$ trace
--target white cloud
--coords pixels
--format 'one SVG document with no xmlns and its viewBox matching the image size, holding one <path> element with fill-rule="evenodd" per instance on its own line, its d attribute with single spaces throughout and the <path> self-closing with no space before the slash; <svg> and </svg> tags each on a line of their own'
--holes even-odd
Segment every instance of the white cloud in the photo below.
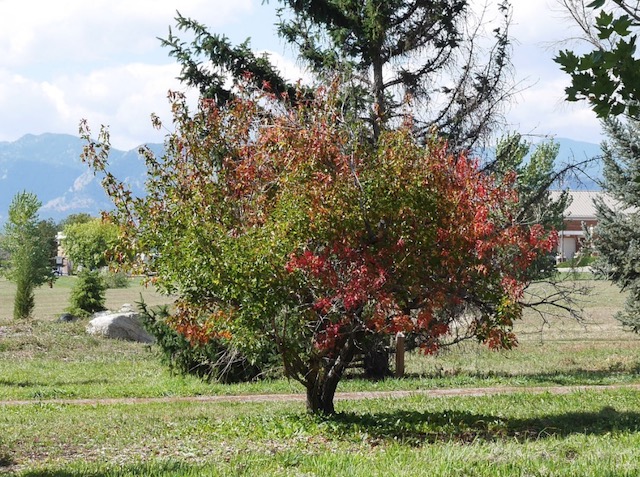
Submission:
<svg viewBox="0 0 640 477">
<path fill-rule="evenodd" d="M 121 0 L 67 0 L 63 3 L 24 0 L 0 3 L 0 89 L 0 140 L 15 140 L 27 133 L 51 132 L 77 134 L 79 120 L 85 117 L 96 130 L 103 124 L 111 125 L 113 146 L 120 148 L 135 147 L 143 142 L 162 142 L 162 135 L 152 129 L 149 117 L 154 112 L 170 121 L 169 109 L 166 97 L 168 90 L 181 87 L 176 79 L 180 70 L 158 39 L 167 35 L 169 26 L 174 24 L 177 7 L 184 16 L 192 17 L 214 29 L 235 24 L 260 5 L 257 0 L 183 0 L 179 2 L 167 0 L 137 0 L 133 2 Z"/>
<path fill-rule="evenodd" d="M 101 124 L 110 125 L 113 146 L 122 149 L 131 149 L 143 142 L 162 142 L 162 134 L 151 128 L 150 113 L 156 113 L 169 122 L 171 117 L 167 97 L 168 89 L 184 89 L 176 79 L 180 69 L 174 64 L 157 65 L 141 64 L 126 64 L 77 74 L 57 76 L 48 81 L 39 82 L 23 77 L 0 71 L 0 111 L 6 112 L 0 118 L 0 140 L 14 140 L 27 132 L 36 134 L 47 132 L 77 134 L 79 121 L 86 118 L 96 133 Z"/>
<path fill-rule="evenodd" d="M 59 2 L 43 2 L 39 0 L 23 0 L 3 3 L 0 19 L 0 50 L 4 52 L 0 60 L 0 65 L 25 65 L 40 61 L 109 60 L 109 54 L 141 52 L 153 48 L 158 48 L 159 43 L 155 37 L 166 35 L 178 8 L 183 15 L 192 16 L 213 27 L 224 25 L 251 11 L 256 1 L 248 0 L 183 0 L 179 3 L 171 0 L 138 0 L 134 2 L 121 0 L 66 0 L 62 6 Z"/>
<path fill-rule="evenodd" d="M 121 0 L 66 0 L 62 2 L 44 2 L 38 0 L 0 1 L 0 96 L 0 140 L 14 140 L 27 133 L 39 134 L 45 132 L 77 134 L 79 119 L 86 118 L 96 133 L 101 124 L 110 125 L 113 147 L 129 150 L 143 142 L 161 142 L 164 134 L 151 128 L 149 115 L 156 113 L 169 124 L 171 117 L 166 97 L 167 90 L 183 88 L 176 79 L 179 69 L 157 38 L 166 36 L 178 9 L 183 15 L 194 18 L 216 32 L 231 36 L 233 44 L 251 35 L 254 48 L 268 52 L 285 77 L 309 81 L 309 77 L 291 57 L 288 49 L 279 53 L 274 26 L 275 1 L 263 6 L 261 0 L 138 0 L 134 2 Z M 514 61 L 517 79 L 532 87 L 522 92 L 508 116 L 509 121 L 524 131 L 535 130 L 579 139 L 592 136 L 599 126 L 597 121 L 585 106 L 563 106 L 563 74 L 551 59 L 555 53 L 548 49 L 548 42 L 569 36 L 569 27 L 559 13 L 551 11 L 557 0 L 513 0 Z M 488 20 L 497 19 L 496 0 L 489 0 Z"/>
<path fill-rule="evenodd" d="M 91 198 L 79 196 L 73 196 L 69 198 L 66 196 L 59 197 L 49 201 L 41 207 L 40 212 L 68 212 L 78 210 L 83 210 L 95 208 L 97 204 Z"/>
<path fill-rule="evenodd" d="M 517 95 L 508 115 L 508 119 L 514 129 L 527 134 L 552 135 L 596 143 L 600 141 L 602 131 L 598 120 L 585 103 L 569 103 L 565 101 L 564 89 L 570 84 L 570 77 L 560 70 L 560 66 L 552 60 L 564 46 L 560 42 L 576 34 L 573 24 L 561 10 L 557 0 L 512 0 L 513 8 L 513 23 L 511 31 L 513 38 L 513 60 L 516 78 L 522 88 L 521 94 Z"/>
</svg>

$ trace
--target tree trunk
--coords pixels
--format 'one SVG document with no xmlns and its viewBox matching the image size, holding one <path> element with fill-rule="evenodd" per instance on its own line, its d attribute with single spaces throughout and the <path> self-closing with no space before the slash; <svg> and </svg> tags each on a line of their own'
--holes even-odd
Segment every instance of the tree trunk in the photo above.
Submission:
<svg viewBox="0 0 640 477">
<path fill-rule="evenodd" d="M 330 415 L 335 414 L 334 398 L 338 383 L 342 377 L 344 371 L 353 359 L 355 352 L 355 346 L 352 340 L 349 338 L 341 349 L 338 357 L 326 364 L 321 363 L 320 357 L 316 362 L 311 363 L 310 379 L 307 380 L 307 398 L 306 403 L 308 412 L 314 414 Z"/>
<path fill-rule="evenodd" d="M 378 57 L 375 57 L 373 61 L 373 91 L 374 95 L 373 124 L 374 139 L 376 143 L 379 138 L 382 128 L 386 120 L 386 107 L 384 95 L 383 66 L 382 60 Z"/>
</svg>

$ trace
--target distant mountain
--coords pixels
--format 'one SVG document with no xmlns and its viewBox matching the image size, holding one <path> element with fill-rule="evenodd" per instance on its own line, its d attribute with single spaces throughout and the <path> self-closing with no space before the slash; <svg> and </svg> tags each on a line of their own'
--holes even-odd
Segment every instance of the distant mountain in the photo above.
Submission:
<svg viewBox="0 0 640 477">
<path fill-rule="evenodd" d="M 601 148 L 599 144 L 584 142 L 563 138 L 556 138 L 555 141 L 560 147 L 558 157 L 556 163 L 558 168 L 567 163 L 578 163 L 593 158 L 599 158 L 602 154 Z M 583 169 L 583 171 L 572 177 L 567 177 L 563 183 L 558 184 L 558 188 L 568 188 L 574 190 L 596 191 L 601 189 L 598 182 L 602 177 L 602 160 L 595 160 Z"/>
<path fill-rule="evenodd" d="M 104 192 L 98 180 L 93 175 L 86 164 L 80 161 L 84 141 L 76 136 L 57 134 L 43 134 L 41 135 L 26 135 L 15 142 L 0 142 L 0 225 L 5 222 L 9 205 L 13 197 L 18 192 L 24 190 L 36 193 L 43 204 L 39 214 L 42 219 L 51 218 L 58 221 L 73 213 L 87 213 L 97 216 L 103 210 L 109 210 L 112 206 L 110 200 Z M 136 194 L 142 194 L 146 173 L 146 169 L 143 160 L 139 157 L 137 149 L 126 151 L 112 149 L 110 156 L 110 166 L 113 173 L 120 179 L 128 183 Z M 558 166 L 570 160 L 579 160 L 601 154 L 600 147 L 596 144 L 560 138 L 555 140 L 560 146 Z M 560 186 L 578 190 L 599 190 L 595 180 L 601 176 L 601 165 L 597 163 L 584 174 L 577 178 L 571 178 Z M 163 145 L 150 143 L 149 147 L 156 153 L 161 153 Z"/>
<path fill-rule="evenodd" d="M 582 170 L 577 172 L 573 175 L 564 178 L 563 181 L 552 185 L 551 189 L 563 189 L 596 191 L 601 189 L 598 182 L 602 177 L 602 161 L 598 160 L 602 153 L 601 149 L 599 144 L 592 143 L 563 138 L 554 138 L 553 141 L 559 145 L 559 151 L 556 160 L 556 170 L 560 170 L 565 166 L 569 164 L 577 164 L 592 158 L 597 158 L 587 165 L 583 166 Z M 491 161 L 495 156 L 495 148 L 486 148 L 478 151 L 477 154 L 481 157 L 483 161 Z M 529 155 L 534 152 L 538 143 L 533 143 L 530 148 Z M 528 156 L 524 159 L 527 160 Z"/>
<path fill-rule="evenodd" d="M 8 208 L 13 197 L 16 193 L 24 190 L 35 193 L 43 204 L 39 216 L 44 219 L 51 218 L 58 222 L 72 213 L 88 213 L 95 216 L 112 207 L 110 200 L 104 192 L 98 179 L 94 177 L 87 165 L 81 162 L 80 157 L 85 142 L 78 137 L 60 134 L 52 134 L 32 135 L 28 134 L 13 142 L 0 142 L 0 225 L 6 221 Z M 128 151 L 111 149 L 110 164 L 114 175 L 130 184 L 135 193 L 142 193 L 145 177 L 145 166 L 136 149 Z M 154 152 L 162 152 L 162 145 L 152 144 L 150 146 Z"/>
</svg>

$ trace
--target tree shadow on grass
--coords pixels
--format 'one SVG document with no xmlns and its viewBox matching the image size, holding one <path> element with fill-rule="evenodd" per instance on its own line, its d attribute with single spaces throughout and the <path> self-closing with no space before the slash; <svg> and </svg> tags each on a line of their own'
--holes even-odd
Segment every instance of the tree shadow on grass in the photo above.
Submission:
<svg viewBox="0 0 640 477">
<path fill-rule="evenodd" d="M 469 443 L 477 441 L 494 441 L 508 438 L 520 441 L 543 439 L 551 437 L 564 437 L 575 434 L 594 435 L 603 435 L 613 432 L 640 432 L 640 412 L 620 412 L 611 407 L 604 407 L 598 412 L 574 412 L 550 415 L 527 419 L 508 418 L 486 414 L 477 414 L 460 411 L 447 411 L 436 413 L 399 410 L 394 412 L 369 414 L 341 413 L 326 420 L 332 431 L 345 436 L 365 433 L 375 440 L 401 442 L 406 445 L 419 446 L 425 444 L 439 442 L 450 442 Z"/>
<path fill-rule="evenodd" d="M 140 476 L 153 476 L 157 477 L 181 475 L 182 476 L 196 476 L 200 475 L 200 471 L 199 467 L 177 462 L 163 462 L 149 464 L 145 463 L 120 466 L 106 466 L 94 465 L 100 470 L 91 470 L 92 466 L 88 464 L 76 469 L 71 468 L 59 469 L 28 470 L 18 474 L 22 477 L 117 477 Z"/>
<path fill-rule="evenodd" d="M 26 380 L 25 381 L 5 379 L 0 379 L 0 386 L 15 387 L 21 388 L 38 387 L 72 386 L 77 385 L 106 384 L 110 381 L 104 378 L 99 379 L 72 380 L 70 381 L 50 381 L 42 382 Z"/>
</svg>

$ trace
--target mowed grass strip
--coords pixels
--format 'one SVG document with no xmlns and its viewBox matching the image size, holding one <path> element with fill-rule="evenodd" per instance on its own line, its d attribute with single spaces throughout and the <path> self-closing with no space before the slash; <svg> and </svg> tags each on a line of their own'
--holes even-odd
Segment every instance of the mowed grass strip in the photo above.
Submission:
<svg viewBox="0 0 640 477">
<path fill-rule="evenodd" d="M 326 419 L 306 415 L 303 403 L 173 403 L 121 406 L 83 406 L 40 404 L 3 409 L 0 420 L 4 433 L 4 446 L 11 456 L 11 463 L 4 468 L 17 476 L 54 475 L 74 476 L 135 475 L 342 475 L 365 476 L 388 475 L 488 476 L 503 475 L 636 475 L 640 470 L 637 448 L 640 444 L 640 415 L 637 392 L 621 390 L 601 392 L 582 392 L 559 396 L 550 394 L 432 399 L 419 396 L 407 398 L 338 402 L 338 416 Z"/>
</svg>

